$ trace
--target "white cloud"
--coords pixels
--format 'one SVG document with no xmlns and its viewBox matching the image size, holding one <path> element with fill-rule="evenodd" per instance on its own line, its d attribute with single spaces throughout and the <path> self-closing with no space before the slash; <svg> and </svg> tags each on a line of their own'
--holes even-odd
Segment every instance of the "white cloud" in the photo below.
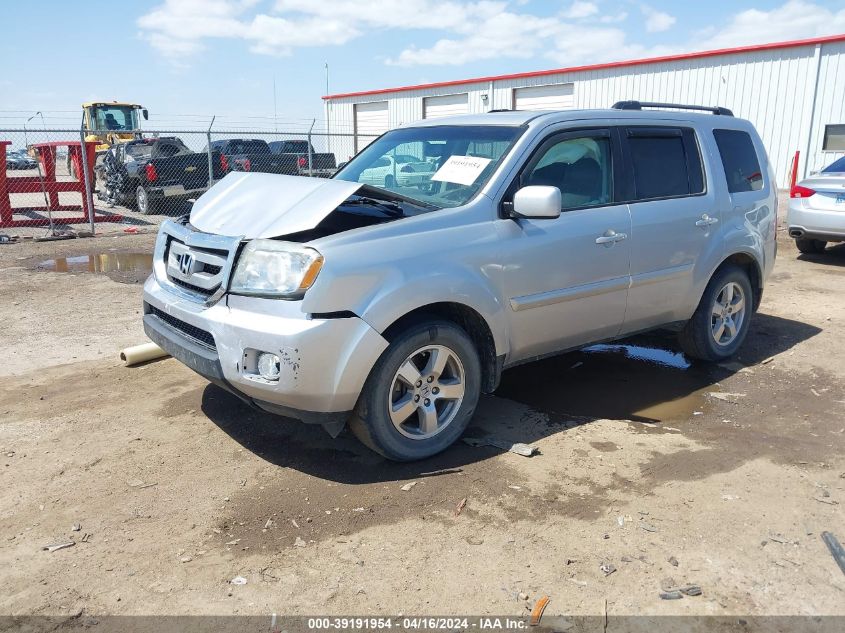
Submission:
<svg viewBox="0 0 845 633">
<path fill-rule="evenodd" d="M 603 15 L 599 18 L 599 22 L 606 24 L 618 23 L 624 21 L 628 18 L 628 14 L 625 10 L 621 12 L 616 14 L 607 14 Z"/>
<path fill-rule="evenodd" d="M 184 65 L 213 39 L 243 40 L 255 54 L 288 55 L 298 48 L 336 46 L 389 31 L 404 31 L 410 44 L 400 50 L 386 50 L 383 63 L 402 66 L 456 66 L 478 61 L 501 58 L 524 59 L 543 57 L 561 65 L 574 65 L 815 36 L 845 32 L 845 9 L 835 11 L 809 0 L 790 0 L 771 10 L 748 9 L 721 19 L 716 26 L 698 30 L 697 36 L 673 46 L 654 46 L 634 38 L 620 26 L 629 17 L 625 11 L 600 13 L 597 2 L 576 0 L 555 16 L 537 16 L 519 0 L 334 0 L 330 1 L 304 0 L 230 0 L 165 0 L 137 20 L 142 36 L 155 50 Z M 665 31 L 676 25 L 675 17 L 644 4 L 638 4 L 645 18 L 648 33 Z M 433 44 L 422 46 L 412 43 L 422 32 L 439 36 Z"/>
<path fill-rule="evenodd" d="M 647 5 L 642 5 L 641 10 L 645 18 L 646 31 L 652 33 L 667 31 L 675 24 L 676 18 L 668 13 L 656 10 Z"/>
<path fill-rule="evenodd" d="M 188 56 L 204 49 L 203 40 L 207 38 L 224 37 L 244 37 L 247 28 L 238 18 L 242 13 L 255 4 L 255 0 L 165 0 L 164 3 L 138 19 L 137 23 L 152 46 L 166 55 L 173 57 Z"/>
<path fill-rule="evenodd" d="M 700 50 L 714 49 L 823 36 L 845 32 L 845 9 L 834 11 L 824 6 L 802 0 L 791 0 L 781 6 L 769 11 L 754 9 L 745 10 L 733 16 L 724 28 L 701 30 L 695 47 Z"/>
<path fill-rule="evenodd" d="M 565 19 L 577 19 L 586 18 L 594 15 L 599 12 L 599 7 L 593 2 L 577 0 L 567 9 L 561 13 L 561 17 Z"/>
</svg>

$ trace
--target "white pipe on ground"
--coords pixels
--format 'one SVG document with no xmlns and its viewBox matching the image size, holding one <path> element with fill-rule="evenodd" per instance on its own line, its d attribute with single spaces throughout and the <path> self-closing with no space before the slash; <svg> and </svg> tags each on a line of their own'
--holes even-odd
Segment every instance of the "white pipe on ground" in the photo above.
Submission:
<svg viewBox="0 0 845 633">
<path fill-rule="evenodd" d="M 126 348 L 120 352 L 120 359 L 124 362 L 126 367 L 169 356 L 167 352 L 154 343 L 150 342 L 145 344 L 138 345 Z"/>
</svg>

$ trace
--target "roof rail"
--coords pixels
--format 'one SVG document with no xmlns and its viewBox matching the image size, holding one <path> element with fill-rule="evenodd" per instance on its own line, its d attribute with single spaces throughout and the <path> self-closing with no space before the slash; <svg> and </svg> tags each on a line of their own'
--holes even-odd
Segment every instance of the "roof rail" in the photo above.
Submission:
<svg viewBox="0 0 845 633">
<path fill-rule="evenodd" d="M 507 112 L 514 111 L 509 108 L 500 108 L 496 109 L 492 109 L 487 111 L 487 113 L 492 113 Z"/>
<path fill-rule="evenodd" d="M 642 102 L 634 100 L 620 101 L 613 104 L 612 109 L 623 110 L 640 110 L 646 108 L 678 109 L 710 112 L 715 115 L 730 116 L 734 116 L 730 109 L 718 106 L 713 107 L 707 106 L 679 104 L 652 102 Z"/>
</svg>

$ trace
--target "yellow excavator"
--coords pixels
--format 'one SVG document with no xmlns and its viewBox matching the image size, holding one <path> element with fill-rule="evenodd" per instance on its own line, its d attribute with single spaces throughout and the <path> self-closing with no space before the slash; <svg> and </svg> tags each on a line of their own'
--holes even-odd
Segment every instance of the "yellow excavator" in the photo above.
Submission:
<svg viewBox="0 0 845 633">
<path fill-rule="evenodd" d="M 85 141 L 99 141 L 96 149 L 98 153 L 108 150 L 113 145 L 132 140 L 140 136 L 140 114 L 145 120 L 149 119 L 147 109 L 138 104 L 113 101 L 114 102 L 93 102 L 82 104 L 85 128 L 89 131 Z"/>
<path fill-rule="evenodd" d="M 105 153 L 114 145 L 141 138 L 140 127 L 141 129 L 140 117 L 148 120 L 148 110 L 139 104 L 124 102 L 97 102 L 82 103 L 84 126 L 87 131 L 85 140 L 97 142 L 96 149 L 96 164 L 100 164 Z M 68 172 L 77 177 L 73 166 L 69 157 L 67 163 Z"/>
</svg>

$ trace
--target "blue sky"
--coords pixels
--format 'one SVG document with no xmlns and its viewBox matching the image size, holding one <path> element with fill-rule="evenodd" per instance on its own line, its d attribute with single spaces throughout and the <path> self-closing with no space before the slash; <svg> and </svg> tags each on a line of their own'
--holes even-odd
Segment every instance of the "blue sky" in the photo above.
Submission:
<svg viewBox="0 0 845 633">
<path fill-rule="evenodd" d="M 275 76 L 278 120 L 302 126 L 307 118 L 323 116 L 321 97 L 325 92 L 325 62 L 330 67 L 330 91 L 334 93 L 601 62 L 681 52 L 845 33 L 845 1 L 775 0 L 684 2 L 619 0 L 565 1 L 529 0 L 209 0 L 110 1 L 92 0 L 82 3 L 49 0 L 38 2 L 2 2 L 0 24 L 6 26 L 0 47 L 5 71 L 0 76 L 0 126 L 16 123 L 38 109 L 46 113 L 49 124 L 77 123 L 79 104 L 90 99 L 138 101 L 151 110 L 150 127 L 219 115 L 223 121 L 262 124 L 273 115 L 273 80 Z"/>
</svg>

